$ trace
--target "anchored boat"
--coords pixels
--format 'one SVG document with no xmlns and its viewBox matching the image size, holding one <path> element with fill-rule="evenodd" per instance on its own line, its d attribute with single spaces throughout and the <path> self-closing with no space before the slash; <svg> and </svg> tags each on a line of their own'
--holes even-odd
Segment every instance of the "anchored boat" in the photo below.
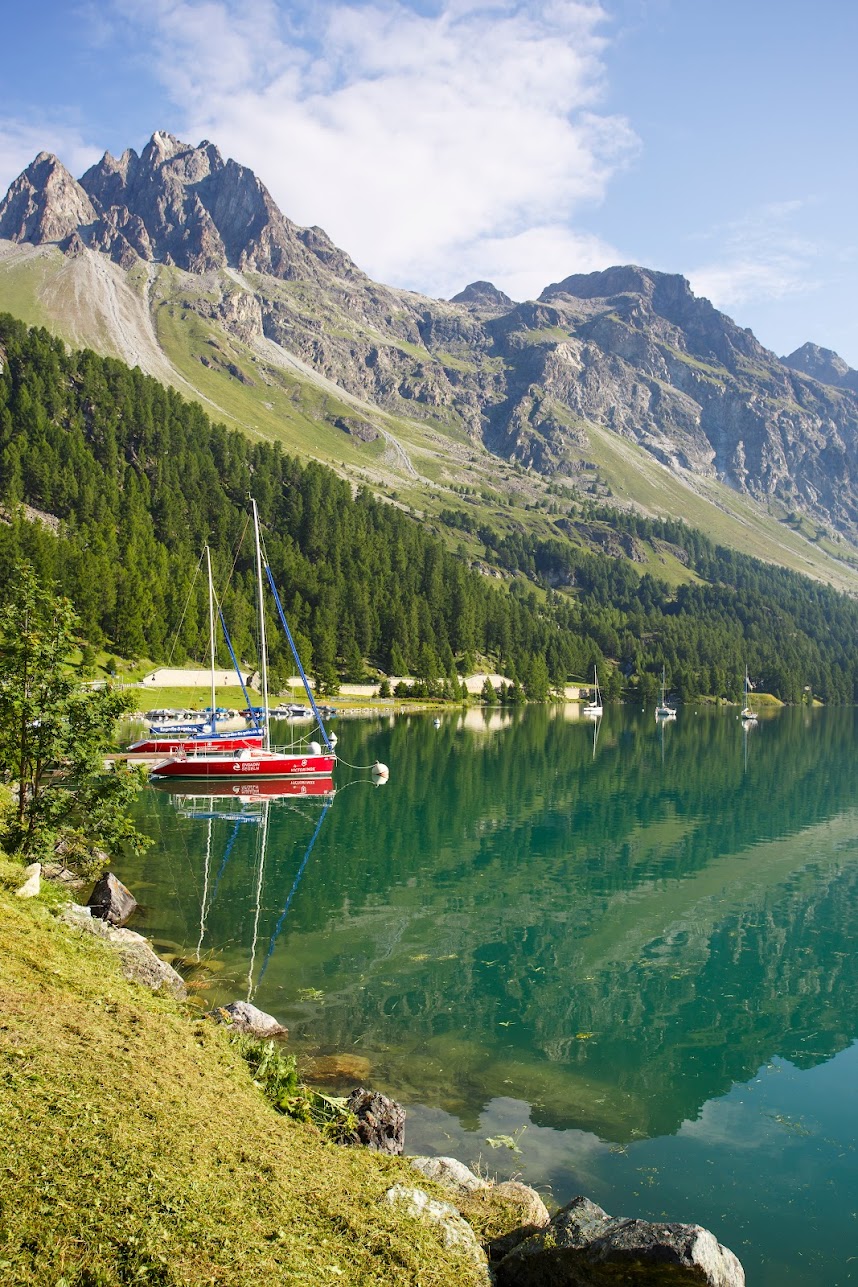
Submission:
<svg viewBox="0 0 858 1287">
<path fill-rule="evenodd" d="M 286 620 L 267 560 L 265 572 L 318 728 L 321 742 L 313 740 L 297 750 L 270 746 L 268 668 L 263 587 L 263 565 L 258 510 L 254 499 L 252 506 L 254 526 L 260 649 L 260 672 L 263 706 L 260 744 L 234 749 L 202 749 L 193 744 L 185 746 L 152 768 L 151 777 L 156 781 L 183 779 L 199 780 L 220 779 L 242 780 L 295 778 L 299 779 L 330 778 L 336 763 L 336 758 Z"/>
</svg>

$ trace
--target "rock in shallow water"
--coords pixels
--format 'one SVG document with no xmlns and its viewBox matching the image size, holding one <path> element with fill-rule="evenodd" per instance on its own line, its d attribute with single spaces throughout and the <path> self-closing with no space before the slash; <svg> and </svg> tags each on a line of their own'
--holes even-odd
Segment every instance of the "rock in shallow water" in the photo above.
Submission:
<svg viewBox="0 0 858 1287">
<path fill-rule="evenodd" d="M 103 920 L 115 927 L 124 926 L 138 906 L 132 894 L 112 872 L 106 872 L 95 885 L 88 901 L 92 916 Z"/>
<path fill-rule="evenodd" d="M 288 1035 L 288 1030 L 273 1017 L 247 1002 L 237 1001 L 218 1008 L 212 1012 L 214 1018 L 222 1019 L 236 1030 L 258 1038 L 284 1037 Z"/>
</svg>

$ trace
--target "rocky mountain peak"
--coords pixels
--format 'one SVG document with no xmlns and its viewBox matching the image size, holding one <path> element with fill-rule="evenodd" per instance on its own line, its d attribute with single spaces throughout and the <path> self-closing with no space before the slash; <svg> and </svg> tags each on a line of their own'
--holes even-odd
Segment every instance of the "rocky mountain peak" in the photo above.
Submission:
<svg viewBox="0 0 858 1287">
<path fill-rule="evenodd" d="M 461 292 L 451 298 L 450 302 L 463 304 L 480 308 L 488 308 L 511 307 L 515 303 L 511 298 L 488 281 L 475 281 L 466 286 Z"/>
<path fill-rule="evenodd" d="M 625 294 L 633 294 L 651 298 L 655 291 L 657 280 L 667 275 L 632 265 L 610 267 L 606 269 L 585 274 L 572 274 L 561 281 L 550 285 L 540 295 L 540 301 L 548 301 L 560 295 L 566 295 L 582 299 L 606 299 Z M 683 283 L 689 287 L 684 278 L 679 278 Z"/>
<path fill-rule="evenodd" d="M 807 342 L 789 355 L 780 359 L 785 365 L 825 384 L 848 388 L 858 393 L 858 371 L 851 368 L 837 353 L 832 350 Z"/>
<path fill-rule="evenodd" d="M 56 242 L 79 253 L 83 246 L 100 251 L 127 268 L 138 258 L 173 264 L 193 273 L 205 273 L 228 266 L 285 278 L 317 281 L 330 274 L 349 280 L 366 280 L 350 259 L 320 228 L 299 229 L 283 216 L 267 190 L 252 171 L 230 159 L 225 162 L 216 145 L 205 139 L 196 148 L 166 131 L 155 131 L 140 155 L 128 148 L 117 160 L 108 152 L 76 182 L 55 157 L 42 153 L 14 183 L 0 208 L 0 236 L 36 244 Z"/>
<path fill-rule="evenodd" d="M 142 158 L 146 164 L 153 167 L 178 154 L 189 150 L 188 145 L 184 144 L 175 136 L 165 131 L 155 130 L 143 151 Z"/>
<path fill-rule="evenodd" d="M 0 237 L 15 241 L 40 243 L 61 241 L 82 225 L 89 225 L 97 218 L 96 212 L 86 193 L 55 155 L 42 151 L 11 186 L 0 206 Z"/>
</svg>

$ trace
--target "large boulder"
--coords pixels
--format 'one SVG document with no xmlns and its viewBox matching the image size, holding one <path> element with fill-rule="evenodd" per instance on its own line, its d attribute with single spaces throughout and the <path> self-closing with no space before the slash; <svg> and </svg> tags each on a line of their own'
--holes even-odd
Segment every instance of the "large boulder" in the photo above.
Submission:
<svg viewBox="0 0 858 1287">
<path fill-rule="evenodd" d="M 501 1260 L 517 1246 L 546 1227 L 550 1221 L 550 1214 L 543 1200 L 535 1189 L 518 1181 L 511 1180 L 492 1185 L 491 1194 L 494 1200 L 502 1199 L 517 1219 L 516 1227 L 505 1234 L 493 1239 L 488 1246 L 489 1259 L 494 1262 Z"/>
<path fill-rule="evenodd" d="M 93 917 L 106 921 L 114 927 L 124 926 L 138 906 L 132 894 L 113 873 L 108 871 L 103 874 L 94 887 L 87 904 Z"/>
<path fill-rule="evenodd" d="M 496 1287 L 609 1287 L 629 1283 L 658 1287 L 745 1287 L 745 1274 L 735 1254 L 719 1244 L 712 1233 L 698 1225 L 651 1223 L 642 1220 L 610 1217 L 589 1199 L 578 1196 L 557 1213 L 546 1228 L 519 1245 L 496 1266 Z"/>
<path fill-rule="evenodd" d="M 347 1108 L 357 1117 L 357 1126 L 351 1138 L 352 1143 L 361 1144 L 377 1151 L 392 1154 L 402 1154 L 404 1146 L 405 1111 L 399 1103 L 379 1093 L 359 1087 L 353 1090 L 347 1101 Z"/>
</svg>

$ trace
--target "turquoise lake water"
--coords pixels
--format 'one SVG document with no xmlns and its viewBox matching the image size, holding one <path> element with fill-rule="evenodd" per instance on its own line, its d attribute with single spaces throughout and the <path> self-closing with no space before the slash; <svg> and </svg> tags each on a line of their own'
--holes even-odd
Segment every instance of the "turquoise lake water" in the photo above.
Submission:
<svg viewBox="0 0 858 1287">
<path fill-rule="evenodd" d="M 561 1204 L 584 1192 L 613 1215 L 701 1222 L 742 1259 L 751 1287 L 837 1287 L 858 1280 L 858 805 L 855 710 L 781 710 L 745 734 L 735 713 L 682 709 L 675 723 L 657 728 L 652 714 L 609 707 L 598 727 L 559 707 L 444 715 L 439 729 L 425 715 L 335 721 L 340 756 L 353 764 L 388 763 L 391 780 L 376 788 L 366 774 L 338 765 L 333 799 L 183 799 L 152 788 L 141 796 L 138 821 L 155 839 L 149 852 L 117 869 L 144 907 L 138 927 L 175 958 L 208 1004 L 248 998 L 289 1026 L 291 1046 L 304 1058 L 337 1055 L 343 1072 L 328 1071 L 329 1088 L 342 1093 L 361 1080 L 407 1106 L 406 1151 L 448 1153 L 500 1177 L 519 1176 Z"/>
</svg>

